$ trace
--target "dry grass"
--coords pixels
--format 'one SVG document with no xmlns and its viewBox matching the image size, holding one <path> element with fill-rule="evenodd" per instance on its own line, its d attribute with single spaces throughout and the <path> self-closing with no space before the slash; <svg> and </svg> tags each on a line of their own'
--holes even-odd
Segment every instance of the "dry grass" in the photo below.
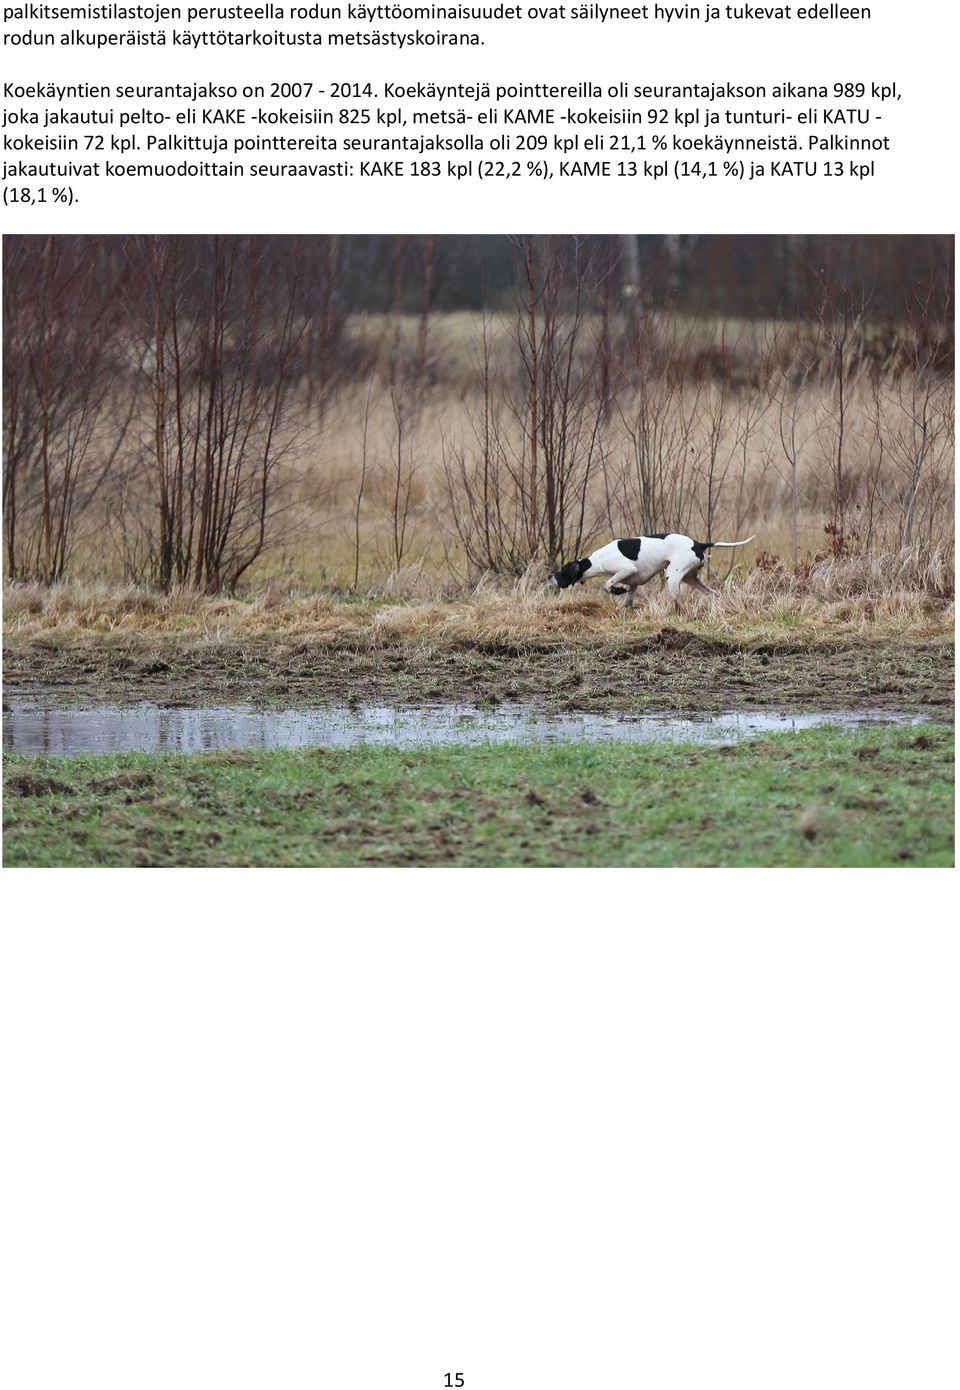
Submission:
<svg viewBox="0 0 960 1390">
<path fill-rule="evenodd" d="M 936 375 L 931 399 L 917 400 L 919 374 L 906 368 L 875 383 L 866 368 L 850 379 L 846 393 L 842 486 L 835 477 L 838 428 L 836 385 L 825 368 L 778 382 L 770 338 L 778 335 L 776 353 L 794 347 L 811 356 L 812 325 L 652 316 L 648 328 L 652 349 L 643 407 L 657 417 L 653 437 L 636 435 L 640 400 L 636 380 L 624 380 L 600 429 L 585 504 L 585 552 L 612 536 L 674 528 L 702 538 L 758 533 L 757 552 L 790 558 L 793 546 L 793 487 L 781 434 L 792 435 L 797 455 L 797 533 L 800 558 L 829 551 L 835 543 L 824 531 L 836 519 L 835 492 L 841 490 L 846 553 L 890 552 L 900 544 L 918 437 L 928 449 L 917 488 L 911 537 L 919 548 L 953 545 L 952 393 L 947 374 Z M 397 492 L 397 426 L 391 394 L 391 362 L 411 357 L 420 323 L 415 317 L 356 316 L 347 322 L 347 340 L 363 344 L 371 364 L 362 379 L 345 381 L 320 412 L 295 392 L 289 410 L 297 422 L 277 476 L 277 496 L 268 549 L 243 578 L 251 593 L 276 583 L 286 591 L 352 587 L 390 597 L 416 597 L 425 585 L 448 595 L 479 576 L 455 523 L 463 487 L 446 473 L 458 450 L 473 458 L 486 405 L 479 359 L 484 324 L 478 314 L 433 315 L 422 370 L 407 390 L 400 464 L 402 491 L 409 503 L 402 554 L 396 553 L 392 510 Z M 77 580 L 149 577 L 152 564 L 143 538 L 152 526 L 154 503 L 141 461 L 121 491 L 104 487 L 78 522 L 68 573 Z M 501 314 L 488 323 L 492 379 L 491 400 L 504 448 L 514 459 L 523 456 L 525 417 L 514 409 L 524 393 L 513 317 Z M 715 375 L 692 381 L 686 368 L 716 356 L 721 344 L 729 375 L 725 396 Z M 598 327 L 588 320 L 583 331 L 584 370 L 592 373 Z M 663 472 L 656 498 L 643 504 L 640 472 Z M 506 517 L 517 504 L 507 484 L 502 500 Z M 132 434 L 145 435 L 149 401 Z M 101 448 L 113 445 L 109 421 Z"/>
<path fill-rule="evenodd" d="M 388 393 L 381 387 L 345 391 L 326 418 L 321 434 L 290 461 L 290 493 L 278 542 L 249 573 L 251 584 L 277 579 L 305 587 L 350 586 L 357 568 L 360 587 L 403 591 L 413 574 L 441 585 L 475 579 L 458 532 L 444 463 L 462 448 L 469 454 L 485 409 L 482 395 L 462 364 L 469 351 L 461 341 L 407 423 L 402 470 L 410 498 L 405 551 L 399 565 L 391 549 L 395 464 L 395 425 Z M 663 470 L 665 499 L 647 529 L 676 529 L 700 538 L 758 534 L 757 550 L 785 558 L 792 556 L 792 490 L 790 469 L 780 443 L 781 419 L 776 404 L 755 386 L 733 396 L 720 420 L 717 391 L 680 385 L 662 390 L 661 459 L 653 467 Z M 844 470 L 844 525 L 849 553 L 893 550 L 899 543 L 910 443 L 897 387 L 878 404 L 867 381 L 858 381 L 848 392 Z M 613 535 L 637 535 L 644 529 L 637 441 L 632 435 L 638 398 L 626 392 L 602 427 L 603 454 L 586 491 L 584 554 Z M 792 426 L 798 442 L 797 541 L 800 558 L 832 550 L 825 528 L 833 517 L 834 392 L 831 383 L 815 379 L 805 385 Z M 945 432 L 941 452 L 928 463 L 919 488 L 915 539 L 920 546 L 953 545 L 953 452 Z M 499 386 L 495 398 L 504 447 L 517 458 L 524 452 L 523 424 L 510 415 Z M 365 426 L 367 445 L 366 473 L 359 512 L 359 558 L 356 552 L 357 503 Z M 469 315 L 459 315 L 457 332 L 477 334 Z M 509 486 L 501 499 L 505 516 L 512 515 Z M 443 342 L 455 340 L 454 329 L 445 327 Z M 655 441 L 643 440 L 641 453 Z"/>
<path fill-rule="evenodd" d="M 304 637 L 317 641 L 369 646 L 424 642 L 481 647 L 541 643 L 598 644 L 622 641 L 665 626 L 749 642 L 787 634 L 795 642 L 949 638 L 954 622 L 952 555 L 940 550 L 922 559 L 911 552 L 867 560 L 824 560 L 795 575 L 782 568 L 752 570 L 725 583 L 718 599 L 685 594 L 679 609 L 656 580 L 642 591 L 633 610 L 624 611 L 594 586 L 558 595 L 544 587 L 542 574 L 532 572 L 515 583 L 488 579 L 454 597 L 422 576 L 410 580 L 407 592 L 346 600 L 330 594 L 299 594 L 272 583 L 251 600 L 176 592 L 167 596 L 134 586 L 67 584 L 48 588 L 31 584 L 8 584 L 4 597 L 4 633 L 9 642 L 104 643 L 165 638 L 207 643 Z"/>
</svg>

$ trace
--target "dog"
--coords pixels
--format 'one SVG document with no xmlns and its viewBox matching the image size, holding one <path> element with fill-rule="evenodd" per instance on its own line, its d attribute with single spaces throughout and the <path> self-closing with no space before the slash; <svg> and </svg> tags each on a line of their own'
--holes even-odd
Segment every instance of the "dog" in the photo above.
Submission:
<svg viewBox="0 0 960 1390">
<path fill-rule="evenodd" d="M 550 576 L 549 584 L 561 590 L 593 577 L 610 576 L 602 588 L 610 594 L 626 594 L 622 607 L 631 608 L 638 587 L 646 583 L 657 574 L 665 573 L 667 587 L 674 600 L 679 601 L 681 585 L 686 584 L 699 591 L 713 595 L 719 591 L 706 586 L 697 575 L 705 562 L 707 550 L 714 547 L 732 548 L 750 543 L 755 536 L 737 542 L 695 541 L 690 536 L 674 533 L 658 533 L 647 536 L 614 540 L 583 559 L 569 562 Z"/>
</svg>

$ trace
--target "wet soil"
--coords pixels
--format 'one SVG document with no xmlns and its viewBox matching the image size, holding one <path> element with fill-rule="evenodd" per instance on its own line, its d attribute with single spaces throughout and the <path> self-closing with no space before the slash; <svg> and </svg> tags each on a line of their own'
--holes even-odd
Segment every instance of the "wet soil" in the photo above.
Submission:
<svg viewBox="0 0 960 1390">
<path fill-rule="evenodd" d="M 297 708 L 330 702 L 419 705 L 426 701 L 465 702 L 483 709 L 508 701 L 535 702 L 548 712 L 698 712 L 773 707 L 781 710 L 896 709 L 948 716 L 953 704 L 953 646 L 948 642 L 738 643 L 665 628 L 658 633 L 619 643 L 497 642 L 466 644 L 408 639 L 394 643 L 349 641 L 264 639 L 199 644 L 172 637 L 69 644 L 52 637 L 11 645 L 4 652 L 4 683 L 24 694 L 43 691 L 64 706 L 106 702 L 119 705 L 149 702 L 167 708 L 242 704 L 257 708 Z"/>
</svg>

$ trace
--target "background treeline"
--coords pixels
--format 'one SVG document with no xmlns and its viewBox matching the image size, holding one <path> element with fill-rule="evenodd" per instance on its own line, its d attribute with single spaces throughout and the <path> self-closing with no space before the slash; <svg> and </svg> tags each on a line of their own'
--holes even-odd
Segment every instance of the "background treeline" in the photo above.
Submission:
<svg viewBox="0 0 960 1390">
<path fill-rule="evenodd" d="M 816 315 L 826 289 L 834 297 L 843 287 L 859 286 L 872 317 L 907 314 L 924 286 L 952 284 L 954 248 L 953 236 L 681 235 L 640 234 L 614 237 L 590 236 L 577 238 L 585 253 L 613 261 L 612 277 L 617 290 L 637 297 L 646 309 L 729 315 L 744 318 Z M 295 241 L 305 273 L 327 282 L 332 301 L 345 313 L 419 313 L 426 289 L 435 312 L 510 310 L 517 276 L 509 236 L 422 236 L 380 235 L 298 238 L 275 236 L 256 239 L 267 267 L 283 266 Z M 121 286 L 137 271 L 127 252 L 126 238 L 76 238 L 84 254 L 98 260 L 102 272 Z"/>
<path fill-rule="evenodd" d="M 80 575 L 218 592 L 257 578 L 355 589 L 421 578 L 460 583 L 570 556 L 600 536 L 675 528 L 707 537 L 748 526 L 765 537 L 760 564 L 797 567 L 819 552 L 839 558 L 949 545 L 953 529 L 953 248 L 951 237 L 797 237 L 8 237 L 4 239 L 4 564 L 7 577 L 47 582 Z"/>
<path fill-rule="evenodd" d="M 825 288 L 835 295 L 842 286 L 859 285 L 868 294 L 870 314 L 899 316 L 908 310 L 919 287 L 952 279 L 953 238 L 949 235 L 852 237 L 789 235 L 672 236 L 644 234 L 631 236 L 579 238 L 584 248 L 616 263 L 613 276 L 617 288 L 637 295 L 646 308 L 752 318 L 783 314 L 807 316 L 817 313 Z M 434 308 L 442 312 L 511 308 L 515 283 L 515 270 L 508 237 L 484 236 L 412 237 L 343 237 L 339 283 L 344 302 L 352 311 L 417 313 L 420 308 L 424 259 L 432 258 Z"/>
</svg>

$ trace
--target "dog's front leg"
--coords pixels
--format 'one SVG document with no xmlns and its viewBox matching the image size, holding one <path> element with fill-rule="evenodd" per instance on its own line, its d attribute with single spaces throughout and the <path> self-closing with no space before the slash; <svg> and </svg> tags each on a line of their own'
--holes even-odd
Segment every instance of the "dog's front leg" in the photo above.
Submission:
<svg viewBox="0 0 960 1390">
<path fill-rule="evenodd" d="M 615 572 L 603 586 L 606 592 L 615 596 L 624 591 L 621 586 L 627 584 L 630 588 L 629 581 L 634 580 L 636 576 L 636 569 L 632 566 Z"/>
</svg>

